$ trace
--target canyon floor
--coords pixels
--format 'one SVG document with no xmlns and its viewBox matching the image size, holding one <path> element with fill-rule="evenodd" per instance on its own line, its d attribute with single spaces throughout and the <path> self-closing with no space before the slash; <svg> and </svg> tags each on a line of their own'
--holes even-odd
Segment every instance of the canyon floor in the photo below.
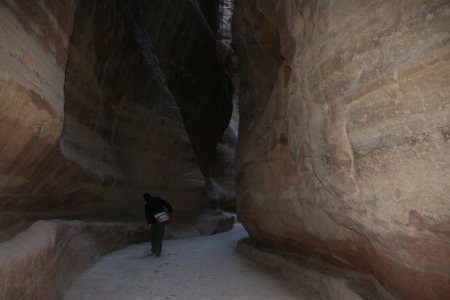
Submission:
<svg viewBox="0 0 450 300">
<path fill-rule="evenodd" d="M 227 299 L 274 299 L 278 300 L 299 299 L 319 299 L 316 293 L 312 290 L 300 289 L 286 279 L 275 273 L 245 258 L 235 250 L 237 240 L 247 236 L 247 231 L 238 223 L 231 231 L 216 235 L 163 241 L 163 252 L 161 257 L 149 256 L 150 244 L 146 243 L 133 245 L 105 256 L 92 267 L 78 276 L 64 296 L 64 300 L 101 299 L 115 300 L 130 299 L 181 299 L 185 300 L 194 299 L 198 300 Z"/>
</svg>

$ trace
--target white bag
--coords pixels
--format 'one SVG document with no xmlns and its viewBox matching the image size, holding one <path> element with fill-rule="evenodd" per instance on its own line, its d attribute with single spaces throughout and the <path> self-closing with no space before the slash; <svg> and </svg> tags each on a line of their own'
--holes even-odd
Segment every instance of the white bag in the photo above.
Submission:
<svg viewBox="0 0 450 300">
<path fill-rule="evenodd" d="M 162 213 L 155 214 L 154 217 L 157 221 L 159 223 L 168 223 L 170 220 L 170 216 L 164 212 L 160 212 Z"/>
</svg>

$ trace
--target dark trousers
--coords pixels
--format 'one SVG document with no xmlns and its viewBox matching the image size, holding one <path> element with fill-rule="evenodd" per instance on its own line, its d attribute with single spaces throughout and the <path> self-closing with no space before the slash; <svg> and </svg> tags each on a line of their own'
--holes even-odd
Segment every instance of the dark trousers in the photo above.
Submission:
<svg viewBox="0 0 450 300">
<path fill-rule="evenodd" d="M 151 241 L 152 253 L 159 254 L 161 253 L 162 247 L 162 243 L 164 235 L 165 228 L 165 224 L 158 223 L 156 224 L 151 224 Z"/>
</svg>

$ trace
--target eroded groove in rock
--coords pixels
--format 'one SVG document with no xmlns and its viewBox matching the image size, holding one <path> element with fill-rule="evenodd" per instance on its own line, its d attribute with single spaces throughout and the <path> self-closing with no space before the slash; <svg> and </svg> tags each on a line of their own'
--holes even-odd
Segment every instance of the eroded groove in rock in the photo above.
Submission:
<svg viewBox="0 0 450 300">
<path fill-rule="evenodd" d="M 170 92 L 167 88 L 166 79 L 164 73 L 161 71 L 159 59 L 155 53 L 154 48 L 151 44 L 147 36 L 142 17 L 141 13 L 136 1 L 128 0 L 121 3 L 122 12 L 126 21 L 130 27 L 133 34 L 134 39 L 140 50 L 141 55 L 143 56 L 146 62 L 149 66 L 152 73 L 152 79 L 156 81 L 160 86 L 169 93 L 171 97 L 173 97 Z"/>
</svg>

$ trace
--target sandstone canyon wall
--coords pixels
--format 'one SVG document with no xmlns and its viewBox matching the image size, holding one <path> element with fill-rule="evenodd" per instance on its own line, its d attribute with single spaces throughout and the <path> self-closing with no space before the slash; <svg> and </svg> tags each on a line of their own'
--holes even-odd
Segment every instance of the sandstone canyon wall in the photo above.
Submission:
<svg viewBox="0 0 450 300">
<path fill-rule="evenodd" d="M 1 184 L 0 193 L 1 229 L 12 226 L 21 227 L 20 223 L 28 217 L 28 211 L 46 200 L 45 190 L 37 191 L 42 197 L 37 197 L 35 192 L 42 188 L 38 183 L 47 178 L 51 164 L 46 163 L 47 157 L 53 155 L 55 164 L 61 164 L 58 148 L 58 140 L 62 133 L 64 118 L 64 92 L 65 70 L 77 1 L 69 1 L 63 5 L 58 2 L 46 1 L 39 5 L 29 1 L 0 1 L 1 22 L 0 49 L 0 106 L 0 146 L 1 150 L 0 163 Z M 15 212 L 22 210 L 20 217 Z"/>
<path fill-rule="evenodd" d="M 7 238 L 38 218 L 124 219 L 142 217 L 142 192 L 147 191 L 168 198 L 179 213 L 198 211 L 208 205 L 207 182 L 215 181 L 210 175 L 210 166 L 217 163 L 216 147 L 221 141 L 231 115 L 233 87 L 226 73 L 217 39 L 217 28 L 210 27 L 206 20 L 213 20 L 219 13 L 206 5 L 199 6 L 196 1 L 165 2 L 161 1 L 22 1 L 0 0 L 0 146 L 2 153 L 0 160 L 0 218 L 1 238 Z M 234 160 L 226 157 L 226 165 Z"/>
<path fill-rule="evenodd" d="M 234 32 L 241 68 L 240 124 L 237 157 L 237 190 L 238 214 L 253 240 L 267 247 L 293 254 L 306 255 L 375 276 L 395 296 L 402 299 L 449 299 L 450 295 L 450 52 L 450 3 L 445 0 L 426 0 L 374 1 L 345 0 L 293 1 L 250 0 L 239 1 L 234 20 Z"/>
</svg>

